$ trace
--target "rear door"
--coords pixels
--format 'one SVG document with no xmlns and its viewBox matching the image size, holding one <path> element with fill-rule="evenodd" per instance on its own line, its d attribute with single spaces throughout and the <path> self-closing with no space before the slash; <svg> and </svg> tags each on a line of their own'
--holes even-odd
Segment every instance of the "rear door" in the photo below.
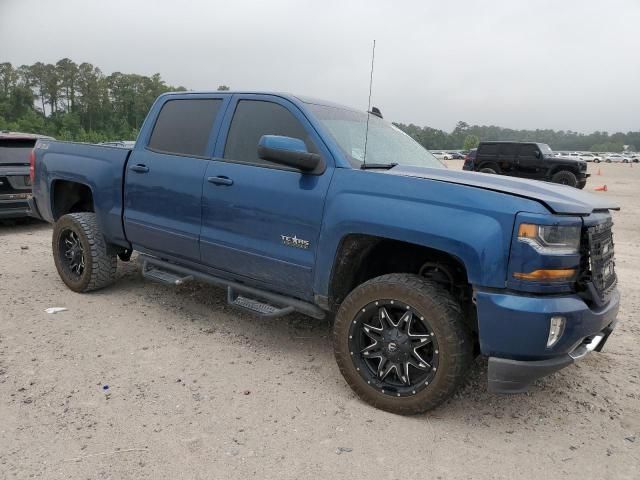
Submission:
<svg viewBox="0 0 640 480">
<path fill-rule="evenodd" d="M 544 176 L 541 168 L 543 160 L 538 146 L 534 144 L 522 144 L 519 149 L 517 159 L 517 176 L 528 178 L 540 178 Z"/>
<path fill-rule="evenodd" d="M 125 175 L 125 198 L 124 221 L 126 235 L 135 249 L 156 254 L 164 254 L 199 262 L 199 238 L 202 216 L 202 181 L 215 144 L 215 136 L 228 95 L 190 95 L 172 96 L 154 106 L 149 118 L 157 118 L 154 125 L 145 127 L 127 164 Z"/>
<path fill-rule="evenodd" d="M 515 172 L 516 155 L 517 155 L 519 145 L 514 143 L 504 143 L 499 145 L 498 158 L 498 163 L 502 173 L 509 175 L 513 175 Z"/>
<path fill-rule="evenodd" d="M 333 170 L 333 160 L 320 138 L 302 112 L 294 104 L 280 97 L 267 95 L 237 95 L 228 109 L 216 151 L 216 157 L 209 165 L 203 185 L 203 220 L 201 238 L 202 262 L 211 267 L 260 282 L 270 289 L 283 291 L 293 296 L 308 297 L 312 296 L 312 272 L 322 220 L 323 207 Z M 279 135 L 302 139 L 310 152 L 321 154 L 328 166 L 322 175 L 303 174 L 299 171 L 258 158 L 257 145 L 262 135 Z"/>
<path fill-rule="evenodd" d="M 499 170 L 498 161 L 498 153 L 499 145 L 494 143 L 486 143 L 480 144 L 477 151 L 475 164 L 478 171 L 484 168 L 492 168 L 495 170 Z"/>
</svg>

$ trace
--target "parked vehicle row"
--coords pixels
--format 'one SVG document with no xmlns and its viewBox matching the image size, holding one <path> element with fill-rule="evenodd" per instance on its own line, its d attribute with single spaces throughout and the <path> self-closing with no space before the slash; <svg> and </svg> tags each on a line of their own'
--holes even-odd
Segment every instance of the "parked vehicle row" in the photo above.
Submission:
<svg viewBox="0 0 640 480">
<path fill-rule="evenodd" d="M 574 158 L 579 158 L 588 162 L 593 162 L 598 163 L 602 162 L 611 163 L 636 163 L 640 162 L 640 153 L 634 152 L 617 153 L 597 152 L 555 152 L 554 155 L 558 156 Z"/>
<path fill-rule="evenodd" d="M 230 304 L 264 317 L 277 317 L 296 311 L 318 318 L 332 316 L 335 359 L 348 385 L 366 401 L 379 408 L 402 414 L 422 412 L 440 404 L 456 392 L 477 352 L 489 357 L 488 380 L 491 391 L 509 393 L 524 392 L 532 381 L 576 362 L 592 351 L 600 351 L 615 327 L 619 304 L 610 211 L 618 208 L 607 198 L 553 184 L 448 169 L 424 148 L 381 118 L 334 104 L 288 95 L 222 92 L 206 93 L 186 92 L 161 95 L 151 108 L 133 149 L 39 140 L 32 155 L 33 213 L 54 224 L 52 245 L 54 261 L 61 279 L 74 292 L 88 292 L 114 283 L 118 257 L 125 262 L 137 250 L 144 277 L 175 286 L 195 279 L 226 287 Z M 548 165 L 560 165 L 573 183 L 587 179 L 580 162 L 547 159 L 550 149 L 545 144 L 485 142 L 478 149 L 479 166 L 499 174 L 516 167 L 535 179 L 540 168 L 553 177 Z"/>
<path fill-rule="evenodd" d="M 438 159 L 442 161 L 443 160 L 456 160 L 465 158 L 466 151 L 444 151 L 439 150 L 435 151 L 430 151 L 430 153 Z"/>
</svg>

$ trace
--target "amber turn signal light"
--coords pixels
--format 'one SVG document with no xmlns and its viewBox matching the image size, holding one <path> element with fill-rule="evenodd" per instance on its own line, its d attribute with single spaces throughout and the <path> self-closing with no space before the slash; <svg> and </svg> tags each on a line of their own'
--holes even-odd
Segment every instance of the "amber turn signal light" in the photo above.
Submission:
<svg viewBox="0 0 640 480">
<path fill-rule="evenodd" d="M 538 235 L 538 225 L 528 224 L 522 223 L 524 224 L 520 224 L 518 231 L 518 238 L 536 238 Z"/>
<path fill-rule="evenodd" d="M 514 278 L 521 280 L 534 281 L 571 281 L 575 277 L 576 269 L 542 269 L 540 270 L 536 270 L 529 273 L 521 273 L 517 272 L 513 273 Z"/>
</svg>

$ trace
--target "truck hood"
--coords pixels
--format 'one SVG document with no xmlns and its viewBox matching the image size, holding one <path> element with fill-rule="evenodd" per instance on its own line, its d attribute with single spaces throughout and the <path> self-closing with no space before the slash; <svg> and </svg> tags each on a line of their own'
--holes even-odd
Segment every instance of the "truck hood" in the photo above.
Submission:
<svg viewBox="0 0 640 480">
<path fill-rule="evenodd" d="M 603 196 L 597 196 L 572 187 L 534 180 L 498 175 L 486 174 L 475 172 L 459 171 L 437 168 L 399 166 L 383 172 L 388 174 L 418 178 L 457 184 L 509 194 L 538 201 L 554 213 L 561 214 L 587 215 L 599 210 L 619 210 L 618 206 L 610 200 Z"/>
</svg>

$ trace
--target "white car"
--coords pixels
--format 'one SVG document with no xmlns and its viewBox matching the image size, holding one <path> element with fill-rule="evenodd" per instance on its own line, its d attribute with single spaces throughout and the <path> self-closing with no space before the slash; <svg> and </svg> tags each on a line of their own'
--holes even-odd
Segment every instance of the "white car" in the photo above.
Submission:
<svg viewBox="0 0 640 480">
<path fill-rule="evenodd" d="M 630 159 L 627 157 L 621 154 L 611 154 L 605 157 L 605 162 L 610 163 L 629 163 Z"/>
<path fill-rule="evenodd" d="M 601 157 L 599 155 L 591 153 L 580 153 L 579 158 L 588 162 L 593 162 L 597 163 L 601 161 Z"/>
<path fill-rule="evenodd" d="M 442 151 L 430 151 L 430 153 L 440 160 L 448 160 L 450 159 L 450 155 L 446 152 Z"/>
</svg>

